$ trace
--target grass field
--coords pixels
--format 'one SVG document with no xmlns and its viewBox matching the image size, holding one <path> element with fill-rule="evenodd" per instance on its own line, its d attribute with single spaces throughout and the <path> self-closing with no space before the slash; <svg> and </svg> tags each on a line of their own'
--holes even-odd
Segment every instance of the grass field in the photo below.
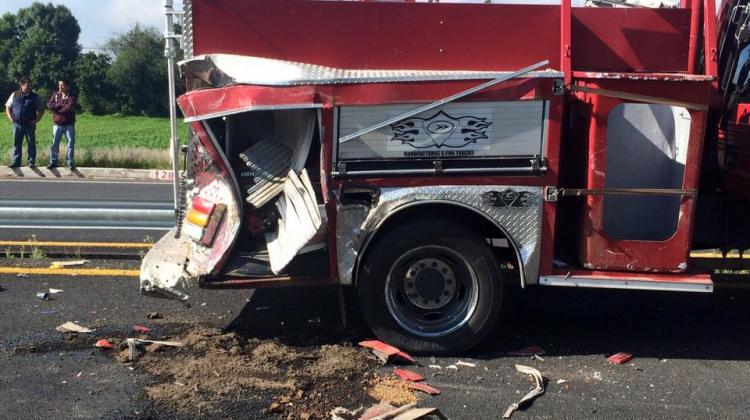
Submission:
<svg viewBox="0 0 750 420">
<path fill-rule="evenodd" d="M 77 116 L 76 127 L 76 164 L 81 167 L 113 167 L 166 169 L 170 167 L 168 147 L 170 131 L 168 118 L 108 116 L 97 116 L 82 114 Z M 36 130 L 37 166 L 46 165 L 49 161 L 49 150 L 52 140 L 52 121 L 48 111 L 39 123 Z M 9 164 L 11 159 L 11 150 L 13 142 L 10 123 L 4 116 L 0 120 L 0 149 L 2 158 L 0 162 L 5 165 Z M 180 123 L 180 138 L 184 143 L 186 139 L 186 126 Z M 64 164 L 65 138 L 62 139 L 60 162 Z M 27 150 L 24 142 L 22 165 L 27 164 Z"/>
</svg>

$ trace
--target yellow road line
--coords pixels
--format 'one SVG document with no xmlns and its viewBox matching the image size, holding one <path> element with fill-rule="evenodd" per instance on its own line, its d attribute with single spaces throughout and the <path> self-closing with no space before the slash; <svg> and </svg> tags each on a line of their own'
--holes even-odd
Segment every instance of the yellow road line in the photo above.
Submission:
<svg viewBox="0 0 750 420">
<path fill-rule="evenodd" d="M 138 248 L 145 249 L 150 248 L 155 244 L 151 243 L 118 243 L 96 242 L 61 242 L 27 241 L 0 241 L 0 246 L 25 246 L 48 247 L 91 247 L 114 248 Z"/>
<path fill-rule="evenodd" d="M 137 270 L 115 269 L 58 269 L 33 267 L 0 267 L 0 274 L 17 274 L 40 275 L 62 275 L 93 276 L 127 277 L 139 277 L 141 271 Z"/>
<path fill-rule="evenodd" d="M 727 253 L 726 257 L 721 254 L 723 253 L 716 251 L 693 251 L 690 255 L 691 258 L 719 259 L 725 258 L 732 259 L 750 259 L 750 253 L 743 253 L 741 258 L 739 252 L 735 251 L 731 251 Z"/>
</svg>

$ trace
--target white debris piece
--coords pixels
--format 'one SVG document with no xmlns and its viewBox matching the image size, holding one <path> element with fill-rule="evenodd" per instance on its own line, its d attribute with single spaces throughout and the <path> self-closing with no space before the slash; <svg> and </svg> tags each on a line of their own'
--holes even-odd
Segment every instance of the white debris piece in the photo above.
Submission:
<svg viewBox="0 0 750 420">
<path fill-rule="evenodd" d="M 544 379 L 540 371 L 531 367 L 520 365 L 515 365 L 516 371 L 532 376 L 535 382 L 535 388 L 533 389 L 517 402 L 510 405 L 503 415 L 503 418 L 510 418 L 514 412 L 524 403 L 545 393 L 544 383 Z"/>
<path fill-rule="evenodd" d="M 476 367 L 476 364 L 465 362 L 464 362 L 460 360 L 458 361 L 457 361 L 455 365 L 457 366 L 472 367 L 472 368 Z"/>
<path fill-rule="evenodd" d="M 72 322 L 67 322 L 57 327 L 56 326 L 56 331 L 66 333 L 66 332 L 83 333 L 92 333 L 94 330 L 81 326 Z"/>
</svg>

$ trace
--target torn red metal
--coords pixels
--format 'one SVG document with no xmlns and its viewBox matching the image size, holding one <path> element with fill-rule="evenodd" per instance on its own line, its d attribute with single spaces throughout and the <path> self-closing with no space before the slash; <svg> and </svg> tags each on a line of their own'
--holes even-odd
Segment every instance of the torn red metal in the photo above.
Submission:
<svg viewBox="0 0 750 420">
<path fill-rule="evenodd" d="M 626 363 L 633 359 L 634 357 L 632 354 L 623 352 L 619 352 L 607 357 L 608 362 L 611 364 L 621 365 Z"/>
<path fill-rule="evenodd" d="M 408 384 L 409 388 L 420 391 L 426 393 L 430 395 L 438 395 L 442 392 L 440 390 L 424 383 L 408 382 Z"/>
<path fill-rule="evenodd" d="M 94 346 L 98 348 L 101 348 L 107 350 L 112 349 L 114 348 L 113 344 L 106 339 L 101 339 L 96 342 Z"/>
<path fill-rule="evenodd" d="M 395 368 L 393 372 L 398 377 L 403 380 L 414 382 L 419 382 L 425 379 L 423 376 L 416 372 L 406 369 L 399 368 Z"/>
<path fill-rule="evenodd" d="M 133 331 L 134 331 L 141 334 L 148 334 L 152 331 L 151 328 L 141 325 L 134 325 L 133 327 Z"/>
<path fill-rule="evenodd" d="M 379 353 L 389 359 L 393 357 L 396 357 L 404 361 L 411 363 L 416 363 L 415 359 L 406 353 L 395 347 L 382 342 L 377 340 L 367 340 L 359 343 L 359 345 L 363 347 L 368 348 Z"/>
</svg>

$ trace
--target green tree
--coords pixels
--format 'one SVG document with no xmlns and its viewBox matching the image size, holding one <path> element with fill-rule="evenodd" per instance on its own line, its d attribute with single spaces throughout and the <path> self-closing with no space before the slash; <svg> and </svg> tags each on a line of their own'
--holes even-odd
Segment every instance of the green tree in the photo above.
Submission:
<svg viewBox="0 0 750 420">
<path fill-rule="evenodd" d="M 50 3 L 46 4 L 35 2 L 30 7 L 20 9 L 15 18 L 4 16 L 0 29 L 0 33 L 4 32 L 16 38 L 8 43 L 11 49 L 6 76 L 15 79 L 22 75 L 29 75 L 34 81 L 40 92 L 47 94 L 53 90 L 58 79 L 62 77 L 68 77 L 73 74 L 75 62 L 80 52 L 78 41 L 80 29 L 77 21 L 68 8 L 62 5 L 56 6 Z M 2 54 L 2 46 L 0 46 L 0 54 Z"/>
<path fill-rule="evenodd" d="M 167 81 L 166 63 L 163 53 L 163 41 L 161 33 L 154 28 L 141 26 L 136 24 L 130 31 L 108 41 L 107 48 L 114 58 L 108 72 L 110 81 L 115 85 L 118 108 L 120 113 L 132 115 L 160 116 L 168 114 Z"/>
<path fill-rule="evenodd" d="M 8 92 L 13 90 L 16 86 L 15 79 L 9 70 L 9 63 L 18 46 L 19 40 L 16 25 L 16 16 L 7 12 L 0 19 L 0 94 L 4 95 Z"/>
<path fill-rule="evenodd" d="M 116 108 L 114 87 L 108 77 L 108 72 L 111 65 L 111 57 L 106 54 L 98 54 L 93 52 L 89 52 L 80 55 L 76 64 L 76 89 L 78 97 L 78 104 L 81 110 L 85 112 L 89 112 L 96 115 L 101 115 L 114 112 Z"/>
</svg>

